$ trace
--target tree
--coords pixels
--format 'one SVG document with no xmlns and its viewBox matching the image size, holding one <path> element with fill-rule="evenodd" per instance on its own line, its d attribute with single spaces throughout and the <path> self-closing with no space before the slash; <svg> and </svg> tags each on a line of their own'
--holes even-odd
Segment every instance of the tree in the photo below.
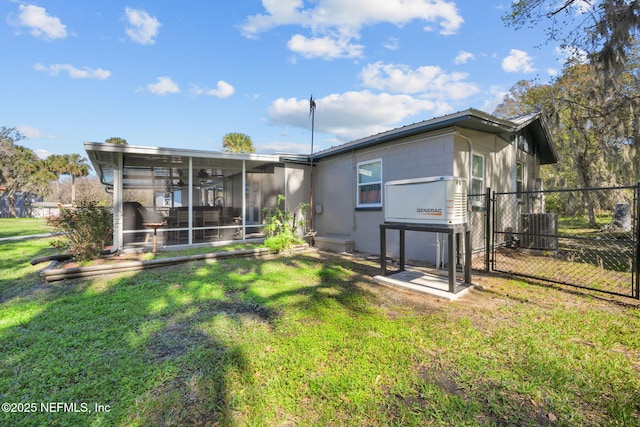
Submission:
<svg viewBox="0 0 640 427">
<path fill-rule="evenodd" d="M 107 206 L 111 206 L 113 201 L 112 195 L 106 192 L 104 186 L 100 181 L 100 178 L 93 173 L 85 177 L 80 177 L 75 180 L 76 194 L 76 200 L 84 200 L 88 199 L 96 201 L 101 205 Z M 47 202 L 55 202 L 65 204 L 71 204 L 71 198 L 72 184 L 70 179 L 62 182 L 51 183 L 51 193 L 43 199 Z"/>
<path fill-rule="evenodd" d="M 518 0 L 511 3 L 511 12 L 503 18 L 506 25 L 517 28 L 539 25 L 540 21 L 548 22 L 546 30 L 548 41 L 559 41 L 564 48 L 571 49 L 576 53 L 583 51 L 590 55 L 591 59 L 604 65 L 606 70 L 613 70 L 615 74 L 623 67 L 630 48 L 632 49 L 640 28 L 640 0 L 607 0 L 595 1 L 573 0 Z"/>
<path fill-rule="evenodd" d="M 496 108 L 492 114 L 502 118 L 507 119 L 531 113 L 533 111 L 539 110 L 541 106 L 539 100 L 538 103 L 533 95 L 534 91 L 540 88 L 534 81 L 526 80 L 521 80 L 516 83 L 504 97 L 502 101 Z"/>
<path fill-rule="evenodd" d="M 255 151 L 251 138 L 247 135 L 243 133 L 228 133 L 222 138 L 223 144 L 223 151 L 227 152 L 242 153 L 254 153 Z"/>
<path fill-rule="evenodd" d="M 50 155 L 48 159 L 47 165 L 50 171 L 54 173 L 59 180 L 60 175 L 70 175 L 72 184 L 71 189 L 71 203 L 75 203 L 75 178 L 87 176 L 89 173 L 89 166 L 86 159 L 78 154 L 65 154 L 63 155 Z"/>
<path fill-rule="evenodd" d="M 50 154 L 46 160 L 48 169 L 56 176 L 55 184 L 56 184 L 55 193 L 57 200 L 55 201 L 61 202 L 60 183 L 60 176 L 66 174 L 67 166 L 67 159 L 62 155 L 54 154 Z"/>
<path fill-rule="evenodd" d="M 39 159 L 33 151 L 14 143 L 25 138 L 14 128 L 0 127 L 0 184 L 3 188 L 3 195 L 9 200 L 9 212 L 12 217 L 16 217 L 15 206 L 15 194 L 20 191 L 46 196 L 49 190 L 49 184 L 55 177 L 46 166 L 45 161 Z"/>
<path fill-rule="evenodd" d="M 555 183 L 562 187 L 586 188 L 621 185 L 629 185 L 639 179 L 640 157 L 638 147 L 638 119 L 635 111 L 636 99 L 640 98 L 640 85 L 634 72 L 638 67 L 636 63 L 640 61 L 629 55 L 627 69 L 610 82 L 606 83 L 600 78 L 601 74 L 593 69 L 597 65 L 579 64 L 567 67 L 553 83 L 546 85 L 536 85 L 531 82 L 519 82 L 509 93 L 502 104 L 497 107 L 496 114 L 507 117 L 535 110 L 541 111 L 551 126 L 552 135 L 560 157 L 560 162 L 542 171 L 547 187 L 553 187 Z M 591 225 L 595 226 L 595 210 L 608 204 L 609 200 L 593 198 L 590 192 L 583 192 L 583 208 L 574 205 L 571 209 L 580 209 L 588 215 Z"/>
<path fill-rule="evenodd" d="M 86 158 L 74 153 L 69 155 L 69 167 L 68 172 L 71 176 L 72 180 L 72 194 L 71 199 L 73 204 L 75 201 L 75 179 L 79 177 L 83 177 L 89 175 L 89 166 Z"/>
<path fill-rule="evenodd" d="M 126 145 L 128 144 L 126 139 L 121 138 L 117 137 L 112 137 L 105 140 L 105 143 L 110 143 L 117 144 Z"/>
</svg>

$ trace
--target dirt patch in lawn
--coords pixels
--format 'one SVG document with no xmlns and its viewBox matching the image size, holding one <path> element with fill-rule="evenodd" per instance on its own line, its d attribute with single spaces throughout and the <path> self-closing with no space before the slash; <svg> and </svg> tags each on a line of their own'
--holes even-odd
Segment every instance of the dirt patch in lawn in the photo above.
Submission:
<svg viewBox="0 0 640 427">
<path fill-rule="evenodd" d="M 360 286 L 379 296 L 381 306 L 395 307 L 401 306 L 413 311 L 426 313 L 441 309 L 449 304 L 456 305 L 456 313 L 482 321 L 486 309 L 495 317 L 497 308 L 519 304 L 534 304 L 545 307 L 570 306 L 579 306 L 592 307 L 597 304 L 607 311 L 630 308 L 640 308 L 640 301 L 630 298 L 602 293 L 544 281 L 511 276 L 503 273 L 489 273 L 479 270 L 472 270 L 472 283 L 476 286 L 459 299 L 452 301 L 435 296 L 407 290 L 378 285 L 371 279 L 380 272 L 380 259 L 374 255 L 359 253 L 346 253 L 338 254 L 319 251 L 318 256 L 328 258 L 339 258 L 349 263 L 348 268 L 361 276 Z M 531 284 L 530 289 L 515 285 L 516 281 Z M 412 261 L 412 265 L 425 268 L 430 265 Z M 397 314 L 393 310 L 388 314 L 392 317 Z"/>
</svg>

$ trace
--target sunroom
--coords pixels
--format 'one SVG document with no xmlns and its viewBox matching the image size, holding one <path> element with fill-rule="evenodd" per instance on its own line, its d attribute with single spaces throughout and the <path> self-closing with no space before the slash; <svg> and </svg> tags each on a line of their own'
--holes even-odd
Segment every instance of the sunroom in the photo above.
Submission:
<svg viewBox="0 0 640 427">
<path fill-rule="evenodd" d="M 84 142 L 85 149 L 92 164 L 106 190 L 113 194 L 114 236 L 114 250 L 151 249 L 155 235 L 158 248 L 186 245 L 219 245 L 239 240 L 244 241 L 263 238 L 262 227 L 264 215 L 276 207 L 279 195 L 285 195 L 287 209 L 291 209 L 308 200 L 309 189 L 305 188 L 306 162 L 294 163 L 286 162 L 279 155 L 246 154 L 170 148 L 147 147 L 104 143 Z"/>
</svg>

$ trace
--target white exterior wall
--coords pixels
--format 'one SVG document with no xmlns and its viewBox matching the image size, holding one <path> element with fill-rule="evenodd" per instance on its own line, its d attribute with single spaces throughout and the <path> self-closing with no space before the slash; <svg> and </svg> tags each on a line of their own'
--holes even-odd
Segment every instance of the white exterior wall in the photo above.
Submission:
<svg viewBox="0 0 640 427">
<path fill-rule="evenodd" d="M 291 164 L 287 164 L 284 170 L 284 185 L 287 208 L 294 212 L 296 217 L 297 222 L 302 215 L 301 204 L 308 204 L 310 201 L 310 167 L 301 165 Z M 308 230 L 298 229 L 298 231 L 301 236 Z M 309 213 L 307 208 L 306 219 L 309 222 Z"/>
</svg>

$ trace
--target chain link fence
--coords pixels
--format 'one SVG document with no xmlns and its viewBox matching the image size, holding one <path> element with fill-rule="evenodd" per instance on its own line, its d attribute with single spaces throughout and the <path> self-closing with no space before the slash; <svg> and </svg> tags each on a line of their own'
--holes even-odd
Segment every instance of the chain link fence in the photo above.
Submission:
<svg viewBox="0 0 640 427">
<path fill-rule="evenodd" d="M 488 271 L 490 267 L 490 250 L 491 246 L 490 231 L 491 227 L 490 190 L 483 194 L 474 194 L 468 196 L 469 212 L 469 221 L 472 255 L 472 268 L 478 270 L 483 270 Z"/>
<path fill-rule="evenodd" d="M 603 188 L 552 190 L 510 193 L 494 193 L 491 201 L 486 195 L 478 200 L 485 202 L 485 211 L 492 213 L 491 231 L 487 232 L 487 222 L 474 232 L 473 248 L 480 248 L 480 237 L 475 237 L 476 232 L 491 236 L 490 253 L 490 268 L 496 271 L 584 288 L 617 295 L 640 298 L 637 272 L 638 256 L 638 186 Z M 481 220 L 470 198 L 472 208 L 471 219 L 474 230 Z"/>
</svg>

